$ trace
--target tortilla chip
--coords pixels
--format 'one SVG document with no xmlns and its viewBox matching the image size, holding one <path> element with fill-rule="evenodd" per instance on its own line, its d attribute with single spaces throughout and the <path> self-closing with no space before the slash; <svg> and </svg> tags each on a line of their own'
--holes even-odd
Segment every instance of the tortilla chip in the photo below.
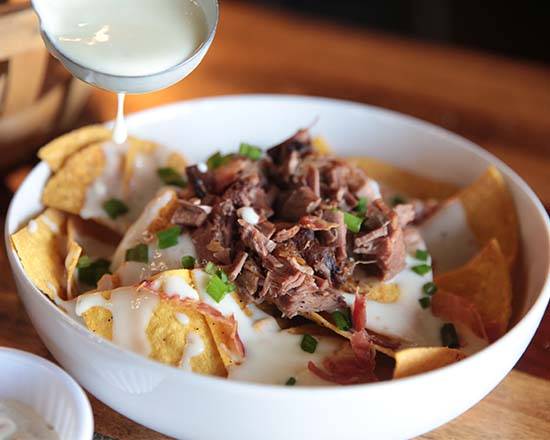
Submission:
<svg viewBox="0 0 550 440">
<path fill-rule="evenodd" d="M 84 205 L 88 186 L 97 178 L 101 175 L 105 165 L 105 156 L 102 147 L 102 143 L 95 143 L 77 152 L 68 158 L 62 168 L 48 180 L 42 195 L 42 201 L 44 205 L 65 211 L 74 214 L 79 214 L 81 209 Z"/>
<path fill-rule="evenodd" d="M 185 168 L 187 167 L 187 162 L 183 156 L 178 153 L 174 152 L 172 152 L 167 157 L 165 166 L 168 167 L 172 168 L 178 172 L 182 174 L 185 172 Z"/>
<path fill-rule="evenodd" d="M 460 188 L 455 185 L 447 182 L 434 179 L 402 169 L 377 159 L 368 157 L 355 158 L 348 158 L 348 161 L 364 169 L 368 176 L 395 191 L 406 196 L 422 199 L 430 199 L 443 200 L 457 193 Z"/>
<path fill-rule="evenodd" d="M 190 302 L 183 302 L 176 298 L 160 298 L 159 303 L 155 308 L 146 329 L 147 338 L 151 348 L 149 357 L 163 363 L 175 366 L 179 366 L 183 358 L 188 340 L 189 332 L 199 336 L 204 347 L 201 353 L 194 356 L 189 361 L 192 371 L 203 374 L 207 374 L 225 377 L 227 373 L 207 324 L 202 314 L 196 309 L 194 304 Z M 107 339 L 112 341 L 113 329 L 113 314 L 107 308 L 100 306 L 94 306 L 81 315 L 87 327 L 93 332 Z M 117 294 L 117 290 L 101 292 L 103 298 L 108 299 Z M 178 314 L 184 314 L 188 321 L 185 325 L 177 318 Z M 133 307 L 129 302 L 128 307 Z"/>
<path fill-rule="evenodd" d="M 75 273 L 78 262 L 80 257 L 82 253 L 82 249 L 74 239 L 68 237 L 67 242 L 68 246 L 67 254 L 65 260 L 66 283 L 67 289 L 67 299 L 72 299 L 78 295 L 77 281 L 75 277 Z"/>
<path fill-rule="evenodd" d="M 463 359 L 467 356 L 459 350 L 445 347 L 414 347 L 395 352 L 395 367 L 393 377 L 395 379 L 402 378 L 434 370 L 454 363 Z"/>
<path fill-rule="evenodd" d="M 115 270 L 123 263 L 126 250 L 133 247 L 142 241 L 144 234 L 151 234 L 164 229 L 170 225 L 172 216 L 178 206 L 178 201 L 177 194 L 173 189 L 167 188 L 162 191 L 146 205 L 138 219 L 134 222 L 126 232 L 119 244 L 112 258 L 112 268 Z"/>
<path fill-rule="evenodd" d="M 480 253 L 463 266 L 452 271 L 436 276 L 435 282 L 440 289 L 465 298 L 473 304 L 479 313 L 484 324 L 486 332 L 492 342 L 506 332 L 511 314 L 511 305 L 512 297 L 511 282 L 507 262 L 501 251 L 497 240 L 493 239 L 482 249 Z"/>
<path fill-rule="evenodd" d="M 121 239 L 121 235 L 107 227 L 92 220 L 87 220 L 77 216 L 71 215 L 67 221 L 67 233 L 68 239 L 76 241 L 83 249 L 83 255 L 89 255 L 92 259 L 103 258 L 110 259 Z"/>
<path fill-rule="evenodd" d="M 89 145 L 101 142 L 112 138 L 112 131 L 101 125 L 90 125 L 74 130 L 55 139 L 41 148 L 38 153 L 39 158 L 47 162 L 52 171 L 58 171 L 67 159 L 72 155 L 78 151 Z"/>
<path fill-rule="evenodd" d="M 60 242 L 65 226 L 66 218 L 63 213 L 54 209 L 47 209 L 27 225 L 11 236 L 11 240 L 26 273 L 36 286 L 49 297 L 53 299 L 57 296 L 64 298 L 64 267 L 62 247 Z"/>
<path fill-rule="evenodd" d="M 192 304 L 184 304 L 176 298 L 168 300 L 163 299 L 155 310 L 147 329 L 147 333 L 152 349 L 150 357 L 164 363 L 177 366 L 181 360 L 187 343 L 187 336 L 189 332 L 193 332 L 200 337 L 204 345 L 202 353 L 191 358 L 190 363 L 192 371 L 203 374 L 207 374 L 225 377 L 227 373 L 208 325 L 203 316 Z M 190 322 L 184 326 L 176 317 L 176 313 L 184 313 Z"/>
<path fill-rule="evenodd" d="M 315 152 L 316 152 L 322 155 L 328 155 L 333 154 L 333 150 L 332 149 L 328 143 L 324 138 L 319 136 L 312 139 L 312 146 Z"/>
<path fill-rule="evenodd" d="M 519 244 L 519 232 L 518 221 L 514 202 L 501 174 L 495 167 L 491 165 L 481 177 L 472 184 L 461 191 L 458 196 L 465 210 L 468 224 L 482 247 L 492 239 L 496 238 L 507 261 L 510 265 L 516 260 Z"/>
</svg>

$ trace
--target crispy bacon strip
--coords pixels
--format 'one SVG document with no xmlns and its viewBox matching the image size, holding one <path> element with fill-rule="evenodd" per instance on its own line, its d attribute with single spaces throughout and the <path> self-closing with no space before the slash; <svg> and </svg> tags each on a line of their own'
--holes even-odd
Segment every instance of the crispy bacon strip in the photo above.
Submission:
<svg viewBox="0 0 550 440">
<path fill-rule="evenodd" d="M 488 339 L 487 333 L 481 317 L 474 304 L 462 297 L 448 292 L 438 291 L 432 298 L 431 304 L 433 315 L 452 322 L 459 322 L 465 325 L 469 328 L 479 337 L 483 339 Z"/>
<path fill-rule="evenodd" d="M 220 326 L 223 330 L 222 331 L 226 336 L 227 343 L 225 344 L 228 350 L 233 354 L 237 356 L 241 359 L 245 357 L 245 347 L 238 334 L 238 323 L 233 314 L 229 317 L 224 316 L 221 312 L 206 303 L 198 302 L 197 305 L 197 310 L 207 316 L 216 321 L 216 324 Z"/>
<path fill-rule="evenodd" d="M 366 296 L 356 292 L 355 296 L 355 300 L 353 309 L 352 318 L 353 327 L 356 331 L 360 331 L 366 328 Z"/>
<path fill-rule="evenodd" d="M 376 352 L 374 346 L 367 332 L 363 329 L 362 331 L 354 332 L 350 340 L 351 350 L 346 349 L 324 359 L 322 364 L 323 368 L 319 368 L 313 361 L 308 362 L 308 369 L 323 380 L 344 385 L 378 381 L 374 373 Z"/>
</svg>

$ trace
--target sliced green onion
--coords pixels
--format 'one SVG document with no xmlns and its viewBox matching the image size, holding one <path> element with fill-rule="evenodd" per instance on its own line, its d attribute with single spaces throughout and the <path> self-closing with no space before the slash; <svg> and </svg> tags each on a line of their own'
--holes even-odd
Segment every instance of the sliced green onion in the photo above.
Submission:
<svg viewBox="0 0 550 440">
<path fill-rule="evenodd" d="M 92 263 L 92 261 L 89 256 L 84 255 L 80 257 L 77 263 L 77 268 L 79 269 L 87 267 L 91 265 Z"/>
<path fill-rule="evenodd" d="M 218 266 L 211 262 L 208 262 L 203 270 L 207 273 L 211 275 L 216 275 L 219 269 Z"/>
<path fill-rule="evenodd" d="M 190 269 L 194 268 L 196 259 L 192 256 L 188 255 L 182 257 L 181 262 L 182 268 L 186 269 Z"/>
<path fill-rule="evenodd" d="M 460 344 L 456 330 L 452 323 L 445 323 L 441 329 L 441 337 L 443 346 L 451 348 L 459 348 Z"/>
<path fill-rule="evenodd" d="M 421 264 L 419 265 L 418 265 L 411 267 L 411 271 L 412 270 L 419 275 L 424 275 L 430 272 L 431 270 L 431 266 L 427 264 Z"/>
<path fill-rule="evenodd" d="M 302 350 L 307 352 L 310 353 L 314 353 L 316 349 L 318 342 L 315 338 L 308 334 L 304 334 L 301 342 L 301 346 Z"/>
<path fill-rule="evenodd" d="M 247 157 L 252 160 L 255 161 L 260 159 L 262 155 L 262 151 L 261 148 L 252 145 L 247 143 L 241 143 L 239 147 L 239 155 Z"/>
<path fill-rule="evenodd" d="M 182 230 L 180 226 L 176 225 L 163 230 L 156 233 L 158 240 L 158 245 L 159 249 L 163 249 L 171 247 L 177 245 L 179 236 Z"/>
<path fill-rule="evenodd" d="M 348 230 L 355 233 L 359 232 L 363 221 L 363 218 L 357 216 L 350 213 L 344 212 L 344 221 Z"/>
<path fill-rule="evenodd" d="M 355 212 L 360 215 L 363 216 L 365 215 L 367 209 L 368 199 L 365 197 L 360 197 L 357 204 L 355 208 Z"/>
<path fill-rule="evenodd" d="M 331 314 L 333 320 L 337 327 L 342 330 L 346 331 L 350 329 L 351 328 L 351 324 L 350 320 L 348 316 L 342 312 L 337 310 Z"/>
<path fill-rule="evenodd" d="M 229 287 L 221 278 L 216 275 L 212 275 L 207 285 L 206 290 L 209 295 L 218 303 L 224 298 L 227 293 L 231 292 Z"/>
<path fill-rule="evenodd" d="M 415 255 L 415 257 L 417 260 L 426 261 L 428 260 L 429 255 L 428 251 L 420 249 L 417 249 Z"/>
<path fill-rule="evenodd" d="M 212 170 L 217 168 L 223 165 L 230 160 L 231 156 L 232 155 L 223 155 L 218 151 L 209 157 L 206 162 L 209 170 Z"/>
<path fill-rule="evenodd" d="M 420 304 L 420 306 L 424 309 L 428 308 L 430 306 L 431 302 L 431 298 L 429 297 L 423 297 L 418 300 Z"/>
<path fill-rule="evenodd" d="M 423 285 L 422 289 L 425 295 L 430 295 L 430 296 L 436 293 L 438 289 L 435 283 L 433 282 L 428 282 Z"/>
<path fill-rule="evenodd" d="M 286 382 L 285 385 L 290 386 L 292 386 L 296 384 L 296 379 L 294 377 L 290 377 Z"/>
<path fill-rule="evenodd" d="M 397 205 L 406 203 L 406 199 L 402 196 L 397 194 L 398 195 L 396 195 L 392 197 L 390 202 L 392 206 L 397 206 Z"/>
<path fill-rule="evenodd" d="M 87 285 L 95 287 L 103 275 L 109 273 L 110 262 L 105 259 L 99 259 L 93 262 L 92 262 L 86 266 L 78 268 L 78 277 L 79 281 Z"/>
<path fill-rule="evenodd" d="M 137 262 L 148 263 L 148 246 L 145 244 L 139 244 L 134 247 L 127 250 L 125 256 L 125 261 L 132 261 Z"/>
<path fill-rule="evenodd" d="M 127 206 L 120 200 L 115 198 L 111 198 L 103 203 L 103 208 L 107 214 L 111 219 L 115 219 L 121 215 L 126 214 L 129 210 Z"/>
<path fill-rule="evenodd" d="M 172 185 L 182 187 L 186 187 L 186 182 L 183 178 L 181 174 L 177 172 L 174 168 L 168 167 L 157 168 L 157 173 L 160 178 L 164 183 L 168 185 Z"/>
</svg>

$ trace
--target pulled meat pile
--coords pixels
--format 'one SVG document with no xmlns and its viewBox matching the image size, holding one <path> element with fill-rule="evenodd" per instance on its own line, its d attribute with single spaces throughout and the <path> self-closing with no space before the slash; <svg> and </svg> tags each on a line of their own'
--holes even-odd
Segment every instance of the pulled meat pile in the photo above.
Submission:
<svg viewBox="0 0 550 440">
<path fill-rule="evenodd" d="M 340 289 L 352 274 L 357 263 L 382 279 L 389 279 L 405 267 L 405 244 L 403 228 L 414 219 L 415 211 L 412 205 L 400 205 L 394 209 L 389 208 L 380 197 L 378 185 L 366 176 L 363 170 L 335 157 L 315 153 L 308 130 L 300 130 L 291 138 L 269 149 L 265 158 L 256 161 L 241 155 L 218 156 L 215 162 L 209 160 L 209 169 L 203 172 L 199 166 L 189 166 L 186 171 L 189 185 L 180 192 L 180 204 L 172 220 L 190 231 L 200 263 L 212 262 L 222 267 L 247 300 L 257 303 L 268 302 L 275 305 L 287 318 L 310 312 L 331 311 L 346 307 Z M 355 232 L 346 226 L 346 216 L 363 219 Z"/>
</svg>

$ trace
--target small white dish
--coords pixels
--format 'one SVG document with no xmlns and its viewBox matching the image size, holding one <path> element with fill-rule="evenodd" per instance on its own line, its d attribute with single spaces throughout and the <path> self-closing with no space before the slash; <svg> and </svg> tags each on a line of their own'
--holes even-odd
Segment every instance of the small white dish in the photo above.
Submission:
<svg viewBox="0 0 550 440">
<path fill-rule="evenodd" d="M 10 348 L 0 347 L 0 400 L 15 400 L 31 407 L 38 415 L 42 416 L 48 425 L 52 426 L 61 440 L 91 440 L 93 436 L 93 416 L 91 406 L 85 393 L 72 377 L 50 361 L 30 353 Z"/>
<path fill-rule="evenodd" d="M 358 438 L 393 439 L 410 438 L 431 430 L 464 412 L 488 394 L 506 375 L 518 360 L 535 333 L 550 297 L 550 223 L 540 201 L 522 179 L 501 161 L 466 139 L 422 121 L 393 112 L 352 102 L 300 96 L 270 95 L 243 95 L 202 99 L 172 104 L 132 115 L 127 119 L 130 134 L 157 141 L 182 152 L 192 161 L 201 161 L 217 150 L 232 152 L 243 141 L 262 146 L 273 145 L 316 120 L 313 132 L 324 136 L 338 154 L 344 156 L 373 156 L 418 173 L 463 185 L 471 183 L 492 163 L 501 171 L 512 193 L 519 216 L 522 255 L 527 266 L 525 300 L 519 319 L 503 337 L 480 352 L 458 363 L 430 372 L 399 380 L 343 387 L 307 388 L 252 384 L 199 375 L 161 364 L 123 349 L 92 333 L 62 312 L 31 283 L 11 245 L 9 237 L 42 209 L 41 192 L 51 172 L 44 162 L 36 166 L 13 198 L 7 215 L 5 235 L 9 258 L 20 296 L 37 331 L 52 354 L 85 388 L 106 404 L 136 422 L 175 438 L 241 440 L 261 438 L 267 440 Z"/>
</svg>

